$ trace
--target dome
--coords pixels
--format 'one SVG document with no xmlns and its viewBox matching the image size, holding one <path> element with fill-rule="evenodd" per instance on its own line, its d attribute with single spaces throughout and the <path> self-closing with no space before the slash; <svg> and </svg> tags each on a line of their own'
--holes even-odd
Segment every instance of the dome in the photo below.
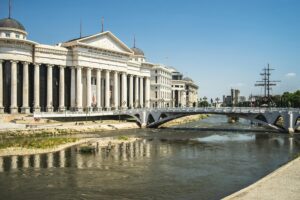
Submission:
<svg viewBox="0 0 300 200">
<path fill-rule="evenodd" d="M 134 47 L 130 49 L 134 52 L 134 55 L 140 56 L 144 56 L 144 53 L 141 49 Z"/>
<path fill-rule="evenodd" d="M 25 31 L 26 31 L 24 27 L 21 23 L 14 19 L 10 18 L 3 18 L 5 19 L 0 19 L 0 28 L 11 28 L 20 30 Z"/>
<path fill-rule="evenodd" d="M 183 80 L 186 81 L 194 81 L 192 79 L 188 77 L 184 77 Z"/>
</svg>

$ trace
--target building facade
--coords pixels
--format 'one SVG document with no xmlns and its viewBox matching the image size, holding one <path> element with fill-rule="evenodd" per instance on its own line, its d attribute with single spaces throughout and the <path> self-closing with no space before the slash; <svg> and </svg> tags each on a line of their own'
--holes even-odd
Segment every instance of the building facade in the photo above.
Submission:
<svg viewBox="0 0 300 200">
<path fill-rule="evenodd" d="M 188 77 L 184 77 L 181 73 L 174 69 L 172 69 L 172 94 L 173 106 L 176 107 L 195 107 L 197 106 L 198 98 L 198 85 L 196 85 L 192 79 Z"/>
<path fill-rule="evenodd" d="M 172 77 L 171 70 L 167 67 L 163 65 L 158 64 L 154 64 L 151 68 L 151 96 L 151 106 L 154 107 L 162 108 L 167 107 L 171 107 L 172 105 L 172 95 L 171 97 L 172 89 L 171 85 Z"/>
<path fill-rule="evenodd" d="M 131 49 L 109 31 L 103 32 L 90 36 L 74 39 L 54 46 L 41 44 L 27 39 L 27 33 L 23 25 L 15 19 L 10 18 L 0 19 L 0 113 L 13 113 L 48 112 L 58 111 L 62 112 L 66 110 L 81 111 L 121 109 L 144 107 L 150 107 L 150 69 L 142 63 L 145 62 L 144 55 L 135 47 Z"/>
</svg>

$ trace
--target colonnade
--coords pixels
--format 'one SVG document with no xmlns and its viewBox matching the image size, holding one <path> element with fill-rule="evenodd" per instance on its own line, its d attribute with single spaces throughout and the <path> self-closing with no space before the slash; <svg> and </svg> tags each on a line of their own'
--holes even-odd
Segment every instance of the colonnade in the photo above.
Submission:
<svg viewBox="0 0 300 200">
<path fill-rule="evenodd" d="M 70 92 L 70 105 L 70 109 L 75 111 L 92 110 L 99 111 L 103 110 L 137 108 L 150 107 L 150 77 L 139 76 L 127 73 L 123 71 L 112 71 L 108 69 L 103 69 L 77 66 L 71 68 L 70 91 L 65 91 L 65 66 L 59 66 L 59 106 L 58 110 L 61 112 L 66 111 L 65 92 Z M 10 113 L 18 113 L 17 96 L 18 95 L 17 88 L 17 61 L 11 61 L 10 87 Z M 29 62 L 22 62 L 23 66 L 22 91 L 22 102 L 21 113 L 30 113 L 29 96 Z M 33 92 L 34 99 L 33 112 L 41 112 L 40 99 L 40 86 L 41 82 L 40 69 L 41 64 L 35 63 L 34 66 L 34 76 L 33 81 L 34 83 Z M 53 69 L 54 65 L 46 64 L 47 68 L 46 109 L 47 112 L 53 112 Z M 0 59 L 0 113 L 4 113 L 3 102 L 3 65 L 4 61 Z M 96 79 L 96 95 L 92 97 L 92 77 Z M 86 77 L 83 77 L 83 72 L 85 72 Z M 83 105 L 83 97 L 84 99 L 85 105 Z"/>
</svg>

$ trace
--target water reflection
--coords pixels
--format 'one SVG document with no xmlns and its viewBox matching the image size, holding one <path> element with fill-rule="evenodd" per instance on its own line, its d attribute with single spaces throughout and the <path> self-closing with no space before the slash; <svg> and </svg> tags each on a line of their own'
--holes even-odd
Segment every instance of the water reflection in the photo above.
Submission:
<svg viewBox="0 0 300 200">
<path fill-rule="evenodd" d="M 125 142 L 109 147 L 97 146 L 96 152 L 92 154 L 88 154 L 80 153 L 77 146 L 67 149 L 56 152 L 49 153 L 45 154 L 39 154 L 19 156 L 10 156 L 0 157 L 0 172 L 7 171 L 24 168 L 33 168 L 37 169 L 42 168 L 62 168 L 74 166 L 79 169 L 88 168 L 101 168 L 103 163 L 112 161 L 117 162 L 124 162 L 143 157 L 150 157 L 150 148 L 151 144 L 145 140 L 130 142 Z M 66 155 L 69 158 L 73 159 L 67 159 Z"/>
<path fill-rule="evenodd" d="M 251 134 L 252 135 L 244 134 L 228 134 L 226 135 L 213 135 L 201 138 L 197 138 L 196 140 L 202 142 L 227 142 L 232 141 L 230 142 L 243 141 L 241 142 L 251 141 L 255 140 L 255 135 Z"/>
<path fill-rule="evenodd" d="M 73 147 L 60 151 L 51 153 L 21 156 L 12 156 L 0 157 L 0 193 L 9 195 L 13 193 L 24 199 L 50 199 L 52 192 L 58 195 L 62 199 L 146 199 L 150 197 L 157 199 L 219 199 L 230 193 L 242 188 L 268 173 L 292 158 L 295 153 L 299 152 L 299 139 L 276 134 L 249 133 L 245 134 L 233 133 L 192 132 L 163 130 L 158 134 L 150 132 L 145 139 L 132 142 L 125 142 L 115 145 L 102 146 L 98 143 L 93 144 L 96 148 L 95 153 L 88 154 L 80 153 L 78 147 Z M 24 195 L 25 190 L 31 191 L 31 188 L 37 188 L 36 193 Z M 10 193 L 6 190 L 15 191 Z M 30 180 L 30 184 L 26 184 Z M 82 194 L 87 196 L 80 196 Z"/>
</svg>

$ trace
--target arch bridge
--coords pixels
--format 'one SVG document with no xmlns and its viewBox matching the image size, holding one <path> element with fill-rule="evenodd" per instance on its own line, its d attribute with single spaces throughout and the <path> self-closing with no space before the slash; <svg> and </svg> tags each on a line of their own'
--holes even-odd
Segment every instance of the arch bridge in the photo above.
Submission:
<svg viewBox="0 0 300 200">
<path fill-rule="evenodd" d="M 86 117 L 109 116 L 123 115 L 132 116 L 138 122 L 141 127 L 156 128 L 161 125 L 169 121 L 186 116 L 198 114 L 212 114 L 225 115 L 229 117 L 234 117 L 243 118 L 278 130 L 283 132 L 287 132 L 291 133 L 295 131 L 300 125 L 297 120 L 300 120 L 300 109 L 274 108 L 265 108 L 225 107 L 220 108 L 206 107 L 196 107 L 194 108 L 168 108 L 134 109 L 120 110 L 106 111 L 84 112 L 61 112 L 63 113 L 56 112 L 51 113 L 47 112 L 43 113 L 34 113 L 34 117 L 39 118 L 76 117 Z M 281 123 L 277 122 L 281 121 Z"/>
</svg>

